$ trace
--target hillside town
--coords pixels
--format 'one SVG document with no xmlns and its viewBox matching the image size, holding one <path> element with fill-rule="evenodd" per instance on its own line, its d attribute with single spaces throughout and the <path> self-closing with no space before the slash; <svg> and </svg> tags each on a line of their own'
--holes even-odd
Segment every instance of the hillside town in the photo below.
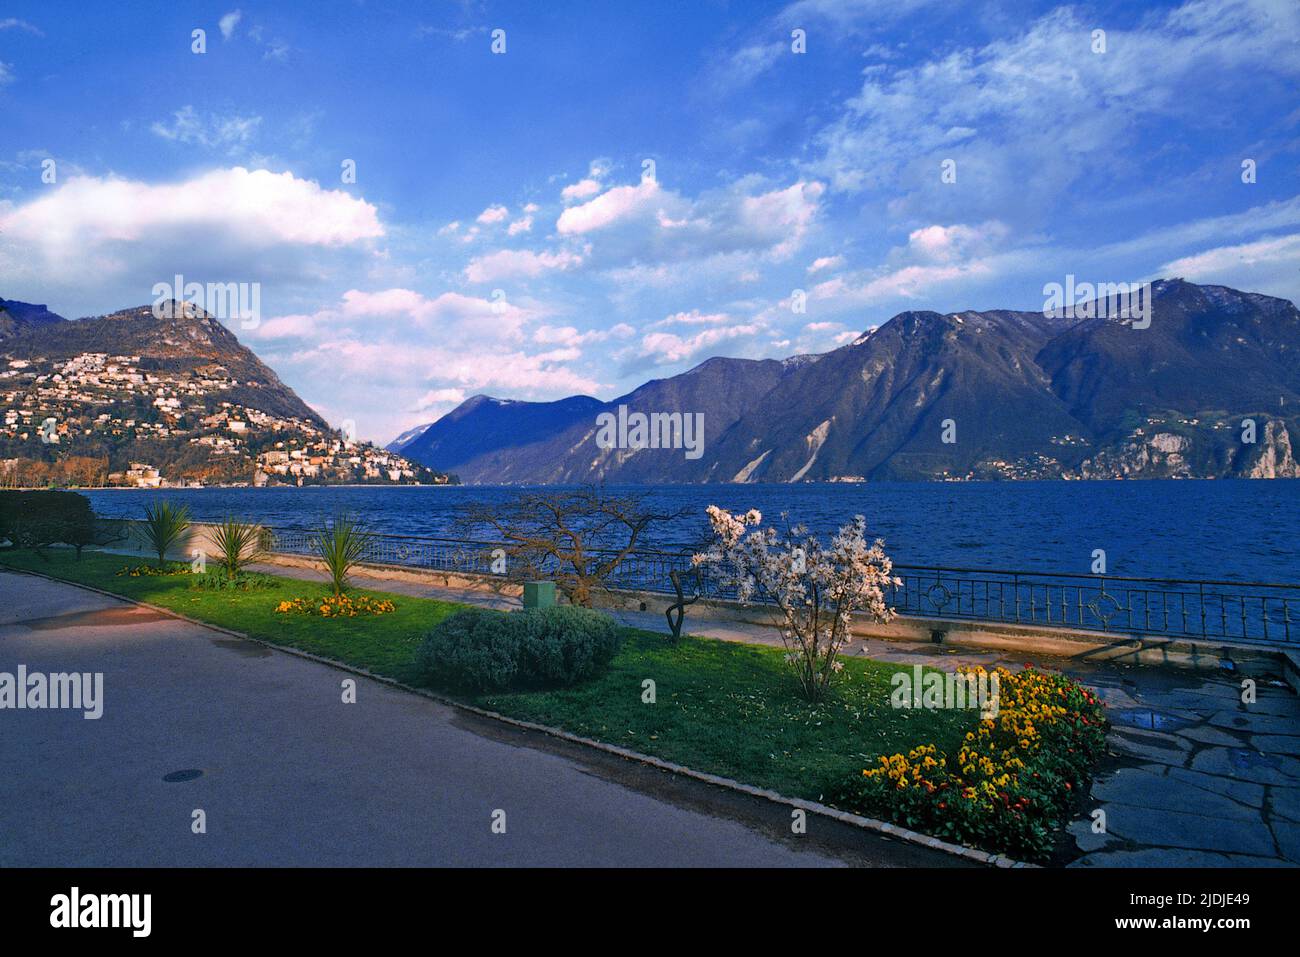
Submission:
<svg viewBox="0 0 1300 957">
<path fill-rule="evenodd" d="M 298 416 L 277 415 L 233 399 L 238 396 L 257 396 L 261 383 L 237 380 L 222 364 L 214 361 L 174 371 L 140 356 L 90 352 L 57 361 L 41 357 L 0 359 L 0 485 L 80 484 L 137 487 L 360 483 L 447 484 L 452 479 L 393 453 Z"/>
</svg>

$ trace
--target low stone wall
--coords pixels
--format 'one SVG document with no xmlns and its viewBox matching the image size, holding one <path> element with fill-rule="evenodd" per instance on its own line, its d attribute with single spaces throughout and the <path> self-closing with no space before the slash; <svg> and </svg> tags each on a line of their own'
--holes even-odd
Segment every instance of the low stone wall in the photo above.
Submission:
<svg viewBox="0 0 1300 957">
<path fill-rule="evenodd" d="M 447 588 L 479 590 L 489 593 L 514 597 L 522 596 L 522 586 L 493 576 L 454 572 L 400 565 L 363 562 L 358 567 L 387 579 L 422 584 L 436 584 Z M 176 546 L 168 551 L 167 559 L 190 562 L 198 551 L 210 558 L 218 552 L 213 539 L 214 524 L 209 523 L 192 523 Z M 100 519 L 107 526 L 116 528 L 126 535 L 124 539 L 103 549 L 114 553 L 145 557 L 157 557 L 145 545 L 132 521 L 117 519 Z M 265 563 L 325 572 L 324 562 L 312 556 L 294 553 L 270 552 L 261 559 Z"/>
<path fill-rule="evenodd" d="M 956 647 L 1024 653 L 1027 657 L 1042 656 L 1085 658 L 1095 661 L 1277 675 L 1281 670 L 1280 651 L 1269 646 L 1146 635 L 1124 635 L 1031 625 L 900 616 L 886 625 L 858 619 L 851 630 L 858 637 L 888 641 L 945 643 Z M 703 599 L 687 607 L 687 627 L 691 618 L 771 625 L 771 611 L 759 605 L 744 606 L 734 602 Z M 663 613 L 674 600 L 660 593 L 621 591 L 598 596 L 597 603 L 603 607 Z"/>
<path fill-rule="evenodd" d="M 494 576 L 455 572 L 399 565 L 364 562 L 357 564 L 359 568 L 386 579 L 413 583 L 438 585 L 446 588 L 479 591 L 489 594 L 521 598 L 523 589 L 521 584 Z M 292 553 L 271 553 L 264 560 L 269 563 L 289 567 L 313 569 L 325 573 L 325 566 L 320 560 L 311 556 Z"/>
<path fill-rule="evenodd" d="M 1101 662 L 1235 672 L 1253 676 L 1280 676 L 1300 692 L 1300 655 L 1297 651 L 1247 643 L 1167 637 L 1148 634 L 1114 634 L 1033 625 L 900 616 L 887 625 L 857 620 L 852 633 L 863 638 L 903 642 L 939 642 L 959 648 L 1021 653 L 1029 660 L 1043 656 L 1077 658 Z M 491 576 L 388 564 L 364 563 L 361 567 L 383 578 L 515 598 L 522 594 L 522 586 Z M 692 620 L 771 625 L 771 611 L 759 605 L 744 605 L 729 601 L 702 599 L 687 607 L 685 627 L 688 631 Z M 656 592 L 620 590 L 598 593 L 594 598 L 597 607 L 662 614 L 673 601 L 671 596 Z M 167 557 L 189 561 L 197 549 L 210 556 L 215 552 L 211 537 L 212 524 L 194 523 L 181 543 Z M 311 556 L 274 552 L 264 559 L 273 564 L 324 571 L 322 563 Z M 149 555 L 136 537 L 110 549 L 128 554 Z"/>
<path fill-rule="evenodd" d="M 193 560 L 196 551 L 210 557 L 217 552 L 212 536 L 215 526 L 207 523 L 192 523 L 175 546 L 166 554 L 168 559 L 188 562 Z M 117 553 L 153 557 L 157 557 L 147 546 L 139 531 L 139 523 L 129 520 L 100 518 L 100 524 L 124 536 L 122 540 L 111 544 L 104 549 Z"/>
</svg>

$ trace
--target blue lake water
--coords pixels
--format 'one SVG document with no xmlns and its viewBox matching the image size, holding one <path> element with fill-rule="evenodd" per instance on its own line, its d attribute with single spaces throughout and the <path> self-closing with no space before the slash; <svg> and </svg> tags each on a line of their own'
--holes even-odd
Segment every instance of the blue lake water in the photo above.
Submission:
<svg viewBox="0 0 1300 957">
<path fill-rule="evenodd" d="M 668 512 L 689 506 L 692 515 L 661 532 L 661 541 L 690 541 L 704 530 L 704 506 L 716 504 L 734 511 L 757 508 L 773 521 L 783 512 L 817 532 L 830 532 L 857 513 L 865 515 L 872 534 L 883 537 L 896 563 L 970 568 L 1089 573 L 1094 549 L 1104 549 L 1110 575 L 1294 583 L 1300 582 L 1300 481 L 1189 481 L 805 484 L 640 487 L 654 506 Z M 195 520 L 213 520 L 232 514 L 274 526 L 306 528 L 341 510 L 352 511 L 384 533 L 420 536 L 447 535 L 461 505 L 505 500 L 517 494 L 517 488 L 469 487 L 344 487 L 165 490 L 94 490 L 86 492 L 99 515 L 140 518 L 146 504 L 161 497 L 188 504 Z"/>
</svg>

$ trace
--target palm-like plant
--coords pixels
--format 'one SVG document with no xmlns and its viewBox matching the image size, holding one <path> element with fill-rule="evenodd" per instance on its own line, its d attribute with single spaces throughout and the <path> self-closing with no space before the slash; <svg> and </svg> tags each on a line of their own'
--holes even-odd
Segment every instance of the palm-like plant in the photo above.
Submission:
<svg viewBox="0 0 1300 957">
<path fill-rule="evenodd" d="M 145 518 L 140 525 L 140 531 L 150 550 L 157 554 L 159 567 L 163 567 L 166 552 L 179 543 L 191 525 L 187 505 L 176 506 L 167 500 L 162 500 L 146 507 Z"/>
<path fill-rule="evenodd" d="M 324 563 L 329 574 L 334 595 L 341 595 L 347 586 L 349 573 L 362 559 L 373 537 L 360 521 L 348 514 L 344 513 L 335 517 L 331 523 L 324 524 L 317 530 L 314 543 L 317 552 Z"/>
<path fill-rule="evenodd" d="M 258 560 L 263 554 L 261 530 L 257 525 L 243 522 L 233 517 L 228 517 L 213 527 L 210 537 L 217 554 L 217 562 L 225 573 L 227 578 L 233 580 L 249 565 Z"/>
</svg>

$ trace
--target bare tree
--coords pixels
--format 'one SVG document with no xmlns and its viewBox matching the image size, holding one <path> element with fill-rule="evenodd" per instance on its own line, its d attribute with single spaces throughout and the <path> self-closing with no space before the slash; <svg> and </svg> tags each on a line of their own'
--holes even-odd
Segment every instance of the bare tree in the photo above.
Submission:
<svg viewBox="0 0 1300 957">
<path fill-rule="evenodd" d="M 606 582 L 639 546 L 643 547 L 649 530 L 657 523 L 671 521 L 689 513 L 685 508 L 675 512 L 655 511 L 641 493 L 614 493 L 595 485 L 572 489 L 521 493 L 507 503 L 475 503 L 464 508 L 458 524 L 473 537 L 489 536 L 501 545 L 506 557 L 506 574 L 513 580 L 552 579 L 571 604 L 590 607 L 594 591 L 607 587 Z"/>
<path fill-rule="evenodd" d="M 685 573 L 694 579 L 695 586 L 692 595 L 688 600 L 683 585 L 683 572 L 677 569 L 672 569 L 669 574 L 670 580 L 675 590 L 676 600 L 665 611 L 673 642 L 680 641 L 682 628 L 685 618 L 686 608 L 698 601 L 701 597 L 699 581 L 699 569 L 692 569 Z"/>
</svg>

